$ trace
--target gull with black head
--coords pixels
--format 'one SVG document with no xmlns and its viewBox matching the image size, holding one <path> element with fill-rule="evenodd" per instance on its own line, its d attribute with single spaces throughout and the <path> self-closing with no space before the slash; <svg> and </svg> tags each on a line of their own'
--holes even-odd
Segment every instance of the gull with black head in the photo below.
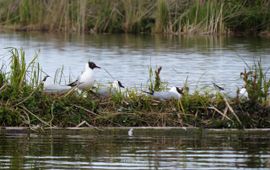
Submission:
<svg viewBox="0 0 270 170">
<path fill-rule="evenodd" d="M 72 89 L 70 86 L 57 84 L 51 84 L 47 83 L 47 79 L 51 76 L 47 75 L 43 78 L 42 82 L 43 88 L 43 90 L 44 92 L 50 94 L 62 94 L 66 93 Z"/>
<path fill-rule="evenodd" d="M 114 80 L 111 85 L 112 86 L 106 87 L 100 87 L 96 89 L 95 93 L 99 95 L 105 97 L 109 97 L 107 96 L 113 95 L 117 93 L 121 93 L 125 91 L 126 91 L 125 85 L 124 87 L 123 84 L 118 80 Z"/>
<path fill-rule="evenodd" d="M 181 98 L 179 97 L 181 97 L 183 93 L 183 89 L 175 86 L 173 87 L 171 87 L 170 90 L 166 91 L 160 91 L 156 92 L 154 91 L 150 92 L 146 92 L 147 94 L 155 99 L 162 100 L 162 101 L 167 100 L 175 99 L 177 100 Z M 144 90 L 143 92 L 145 92 Z"/>
<path fill-rule="evenodd" d="M 98 66 L 93 62 L 89 62 L 85 64 L 85 68 L 81 75 L 73 82 L 67 85 L 72 87 L 77 86 L 78 88 L 78 89 L 82 90 L 86 90 L 93 86 L 95 79 L 95 75 L 94 70 L 97 68 L 102 68 Z"/>
</svg>

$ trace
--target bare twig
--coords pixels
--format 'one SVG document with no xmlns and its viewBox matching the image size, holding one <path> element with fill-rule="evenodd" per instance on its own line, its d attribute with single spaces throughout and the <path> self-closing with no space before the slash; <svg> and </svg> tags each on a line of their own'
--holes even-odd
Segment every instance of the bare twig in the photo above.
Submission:
<svg viewBox="0 0 270 170">
<path fill-rule="evenodd" d="M 94 127 L 91 125 L 86 121 L 83 121 L 76 126 L 77 128 L 80 127 L 85 124 L 86 125 L 89 127 Z"/>
<path fill-rule="evenodd" d="M 5 84 L 1 86 L 0 91 L 0 92 L 7 86 L 6 82 Z"/>
<path fill-rule="evenodd" d="M 73 87 L 64 95 L 61 97 L 66 97 L 72 93 L 77 87 L 79 84 L 78 85 Z"/>
<path fill-rule="evenodd" d="M 24 106 L 21 106 L 22 109 L 28 113 L 33 116 L 41 122 L 46 125 L 50 127 L 51 128 L 53 127 L 47 122 L 43 120 L 39 117 L 30 111 Z"/>
<path fill-rule="evenodd" d="M 228 109 L 228 107 L 225 107 L 223 114 L 226 115 L 227 115 Z M 223 115 L 222 120 L 224 120 L 224 116 Z"/>
<path fill-rule="evenodd" d="M 30 122 L 30 118 L 28 114 L 28 112 L 27 114 L 25 110 L 22 112 L 26 115 L 24 116 L 21 114 L 20 116 L 25 120 L 22 122 L 25 122 L 25 124 L 29 125 L 30 128 L 31 120 Z"/>
<path fill-rule="evenodd" d="M 227 116 L 215 107 L 213 106 L 207 108 L 214 110 L 218 113 L 223 116 L 223 119 L 225 117 L 227 119 L 231 121 L 233 121 Z"/>
<path fill-rule="evenodd" d="M 25 98 L 21 101 L 19 103 L 15 104 L 15 107 L 19 105 L 20 105 L 26 101 L 36 92 L 38 88 L 37 88 L 31 92 L 30 95 Z"/>
<path fill-rule="evenodd" d="M 236 114 L 233 109 L 230 105 L 225 96 L 223 96 L 223 98 L 227 106 L 230 111 L 231 113 L 232 111 L 232 113 L 235 117 L 241 126 L 242 124 L 242 123 L 239 118 Z"/>
<path fill-rule="evenodd" d="M 76 107 L 77 108 L 81 109 L 87 112 L 96 116 L 97 114 L 98 116 L 98 114 L 92 111 L 85 108 L 84 107 L 73 104 L 72 106 Z"/>
</svg>

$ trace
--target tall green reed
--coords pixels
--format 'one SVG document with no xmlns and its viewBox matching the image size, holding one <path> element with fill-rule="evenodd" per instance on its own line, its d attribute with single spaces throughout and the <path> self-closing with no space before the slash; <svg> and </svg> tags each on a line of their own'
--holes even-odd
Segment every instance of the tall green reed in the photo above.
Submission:
<svg viewBox="0 0 270 170">
<path fill-rule="evenodd" d="M 162 69 L 162 67 L 161 66 L 157 67 L 155 71 L 152 70 L 154 69 L 150 66 L 148 71 L 149 77 L 148 82 L 149 80 L 148 88 L 150 92 L 157 91 L 161 91 L 167 89 L 167 83 L 162 81 L 161 78 L 160 74 Z"/>
<path fill-rule="evenodd" d="M 10 68 L 10 73 L 8 78 L 10 82 L 9 81 L 10 85 L 14 90 L 15 91 L 19 91 L 21 90 L 27 85 L 34 87 L 38 86 L 40 79 L 40 74 L 41 70 L 39 64 L 36 63 L 36 61 L 38 56 L 37 53 L 27 65 L 25 57 L 25 53 L 22 48 L 19 50 L 15 48 L 11 48 L 10 51 L 11 55 L 10 60 L 11 61 Z"/>
<path fill-rule="evenodd" d="M 158 0 L 157 3 L 156 20 L 155 19 L 156 23 L 156 27 L 155 25 L 156 29 L 155 28 L 156 32 L 163 32 L 168 30 L 169 20 L 169 14 L 170 16 L 169 11 L 168 2 L 165 0 Z"/>
<path fill-rule="evenodd" d="M 126 0 L 122 0 L 123 10 L 121 14 L 124 18 L 123 23 L 123 31 L 126 32 L 144 32 L 145 30 L 149 30 L 149 27 L 151 27 L 153 23 L 151 23 L 149 19 L 155 6 L 154 2 L 150 1 L 142 1 Z"/>
<path fill-rule="evenodd" d="M 224 1 L 207 1 L 203 2 L 199 1 L 195 1 L 195 3 L 184 13 L 179 17 L 180 26 L 179 30 L 180 29 L 184 32 L 195 33 L 197 32 L 207 34 L 219 33 L 223 33 L 225 28 L 223 19 L 224 17 Z"/>
<path fill-rule="evenodd" d="M 256 61 L 250 66 L 247 65 L 248 69 L 247 67 L 248 70 L 245 69 L 243 73 L 241 73 L 241 76 L 244 82 L 244 85 L 247 91 L 249 99 L 252 103 L 256 103 L 266 105 L 269 99 L 269 97 L 268 99 L 270 84 L 270 79 L 268 78 L 268 74 L 269 68 L 266 69 L 263 67 L 261 59 L 260 59 Z"/>
<path fill-rule="evenodd" d="M 75 32 L 81 33 L 86 32 L 130 32 L 134 33 L 145 32 L 151 32 L 181 34 L 184 33 L 212 34 L 242 31 L 255 31 L 253 32 L 269 31 L 270 25 L 270 11 L 269 13 L 270 3 L 266 0 L 242 1 L 241 0 L 231 1 L 220 0 L 222 1 L 208 0 L 203 1 L 195 0 L 191 1 L 185 0 L 176 1 L 172 0 L 143 1 L 139 0 L 113 0 L 109 1 L 105 0 L 82 0 L 78 1 L 64 0 L 59 0 L 55 1 L 49 0 L 4 0 L 0 2 L 0 25 L 15 26 L 16 29 L 23 30 L 39 30 L 52 31 Z"/>
<path fill-rule="evenodd" d="M 226 9 L 226 12 L 228 17 L 225 19 L 226 25 L 231 31 L 236 32 L 251 33 L 255 33 L 263 31 L 267 31 L 270 25 L 270 10 L 269 12 L 270 5 L 269 1 L 265 0 L 261 0 L 247 1 L 236 0 L 226 4 L 227 9 L 231 9 L 228 12 Z"/>
</svg>

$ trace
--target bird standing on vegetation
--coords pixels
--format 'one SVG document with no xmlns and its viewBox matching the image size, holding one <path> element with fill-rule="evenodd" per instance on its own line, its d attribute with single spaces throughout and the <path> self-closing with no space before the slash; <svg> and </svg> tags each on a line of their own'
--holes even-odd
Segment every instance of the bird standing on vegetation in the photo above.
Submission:
<svg viewBox="0 0 270 170">
<path fill-rule="evenodd" d="M 244 98 L 248 99 L 248 93 L 245 87 L 241 87 L 243 88 L 239 89 L 239 96 L 240 98 Z"/>
<path fill-rule="evenodd" d="M 244 82 L 244 84 L 241 89 L 238 89 L 237 94 L 240 98 L 243 98 L 248 99 L 249 97 L 248 98 L 248 93 L 246 88 L 248 80 L 248 77 L 251 73 L 252 75 L 252 72 L 248 72 L 244 71 L 246 72 L 242 72 L 241 71 L 240 76 L 243 80 Z"/>
<path fill-rule="evenodd" d="M 114 80 L 112 84 L 112 86 L 116 91 L 120 92 L 124 90 L 125 88 L 119 80 Z"/>
<path fill-rule="evenodd" d="M 66 85 L 54 84 L 47 84 L 46 81 L 48 77 L 51 77 L 47 75 L 43 78 L 42 82 L 43 86 L 43 88 L 44 92 L 50 94 L 63 94 L 69 91 L 70 89 L 71 91 L 71 87 Z"/>
<path fill-rule="evenodd" d="M 98 88 L 97 89 L 95 93 L 99 95 L 104 97 L 108 97 L 109 95 L 113 95 L 117 93 L 121 93 L 125 91 L 125 88 L 119 80 L 114 80 L 111 86 L 112 87 L 108 87 Z"/>
<path fill-rule="evenodd" d="M 148 92 L 142 91 L 148 94 L 155 99 L 161 100 L 165 100 L 176 99 L 176 100 L 180 99 L 180 98 L 183 93 L 183 89 L 178 87 L 174 87 L 176 86 L 172 87 L 171 87 L 169 91 L 160 91 L 156 92 L 152 91 L 153 92 Z"/>
<path fill-rule="evenodd" d="M 81 90 L 86 90 L 90 88 L 93 84 L 95 79 L 94 74 L 94 69 L 97 68 L 101 68 L 98 66 L 93 62 L 89 62 L 85 64 L 85 68 L 82 74 L 73 82 L 67 85 L 72 87 L 76 86 Z"/>
</svg>

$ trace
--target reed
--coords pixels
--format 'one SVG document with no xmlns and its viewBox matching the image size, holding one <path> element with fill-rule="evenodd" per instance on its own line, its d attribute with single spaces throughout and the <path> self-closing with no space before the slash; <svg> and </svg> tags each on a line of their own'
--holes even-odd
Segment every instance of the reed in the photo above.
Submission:
<svg viewBox="0 0 270 170">
<path fill-rule="evenodd" d="M 252 33 L 254 34 L 258 32 L 268 31 L 267 30 L 268 27 L 269 29 L 270 21 L 270 13 L 269 9 L 270 5 L 269 1 L 261 0 L 263 1 L 257 0 L 253 1 L 234 1 L 227 5 L 228 9 L 235 15 L 230 14 L 226 14 L 229 16 L 225 19 L 226 25 L 231 31 L 236 32 Z"/>
<path fill-rule="evenodd" d="M 99 96 L 90 92 L 84 92 L 80 94 L 74 90 L 67 95 L 47 94 L 43 92 L 41 79 L 42 75 L 42 68 L 36 61 L 38 53 L 27 64 L 24 51 L 12 48 L 10 51 L 10 62 L 8 72 L 2 66 L 0 70 L 0 122 L 1 126 L 27 126 L 31 128 L 38 126 L 41 127 L 51 128 L 55 127 L 80 126 L 83 124 L 95 126 L 186 126 L 220 128 L 263 128 L 270 127 L 269 112 L 270 114 L 268 92 L 270 84 L 270 80 L 266 77 L 268 68 L 265 70 L 260 61 L 255 62 L 253 66 L 249 66 L 243 79 L 247 86 L 247 90 L 249 94 L 249 99 L 239 101 L 237 98 L 232 98 L 220 92 L 213 94 L 209 93 L 204 89 L 190 93 L 188 89 L 188 82 L 184 82 L 183 95 L 179 100 L 159 101 L 152 98 L 135 89 L 128 89 L 127 93 L 120 93 L 106 97 Z M 160 76 L 161 69 L 157 68 L 154 72 L 152 68 L 149 69 L 149 79 L 152 83 L 148 84 L 150 89 L 157 91 L 166 89 L 167 85 Z M 57 83 L 63 82 L 63 67 L 57 72 Z"/>
<path fill-rule="evenodd" d="M 268 97 L 270 85 L 270 80 L 267 76 L 268 74 L 269 68 L 265 68 L 263 67 L 261 59 L 257 60 L 259 61 L 254 61 L 253 65 L 247 67 L 241 74 L 242 80 L 243 78 L 244 85 L 247 90 L 250 101 L 252 104 L 257 103 L 262 103 L 263 105 L 267 105 L 269 101 Z"/>
<path fill-rule="evenodd" d="M 169 12 L 170 12 L 169 9 L 167 2 L 168 3 L 166 0 L 158 0 L 157 3 L 156 20 L 155 19 L 156 23 L 156 32 L 163 32 L 168 30 L 168 28 L 170 20 L 169 15 L 170 15 Z"/>
<path fill-rule="evenodd" d="M 139 33 L 143 32 L 154 33 L 166 33 L 179 35 L 184 34 L 219 34 L 244 32 L 263 33 L 269 31 L 270 25 L 270 11 L 269 13 L 270 3 L 266 0 L 242 1 L 227 1 L 223 0 L 219 1 L 213 0 L 194 0 L 190 1 L 186 0 L 181 0 L 177 1 L 173 0 L 142 1 L 138 0 L 114 0 L 110 1 L 104 0 L 82 0 L 78 1 L 64 0 L 53 1 L 51 0 L 2 0 L 0 3 L 0 23 L 2 28 L 12 28 L 16 30 L 31 31 L 31 30 L 52 31 L 73 32 L 82 33 L 86 32 L 115 33 L 123 32 L 130 33 Z"/>
<path fill-rule="evenodd" d="M 181 15 L 178 22 L 180 22 L 180 28 L 183 32 L 190 33 L 211 34 L 220 33 L 224 33 L 225 29 L 224 22 L 223 18 L 226 17 L 223 12 L 224 10 L 224 1 L 207 1 L 203 2 L 199 1 L 196 1 L 186 12 Z"/>
<path fill-rule="evenodd" d="M 124 9 L 122 14 L 124 18 L 123 29 L 124 32 L 132 33 L 141 32 L 150 32 L 152 31 L 153 23 L 150 18 L 151 18 L 152 12 L 155 5 L 153 1 L 144 1 L 124 0 L 122 1 L 123 9 Z"/>
<path fill-rule="evenodd" d="M 150 65 L 148 73 L 149 74 L 148 85 L 148 90 L 151 92 L 155 91 L 159 91 L 166 90 L 167 88 L 167 84 L 169 84 L 161 80 L 161 76 L 160 75 L 162 68 L 161 66 L 157 67 L 154 72 L 153 69 Z"/>
<path fill-rule="evenodd" d="M 27 84 L 27 77 L 28 75 L 31 83 L 29 85 L 33 86 L 31 87 L 35 87 L 39 84 L 40 72 L 40 66 L 37 64 L 36 66 L 36 60 L 38 55 L 35 55 L 31 61 L 30 60 L 29 64 L 26 64 L 25 57 L 25 52 L 21 49 L 19 50 L 15 48 L 11 48 L 10 50 L 11 56 L 10 60 L 11 60 L 9 80 L 10 80 L 10 84 L 14 91 L 19 91 L 24 88 Z M 28 71 L 31 70 L 30 72 Z"/>
</svg>

